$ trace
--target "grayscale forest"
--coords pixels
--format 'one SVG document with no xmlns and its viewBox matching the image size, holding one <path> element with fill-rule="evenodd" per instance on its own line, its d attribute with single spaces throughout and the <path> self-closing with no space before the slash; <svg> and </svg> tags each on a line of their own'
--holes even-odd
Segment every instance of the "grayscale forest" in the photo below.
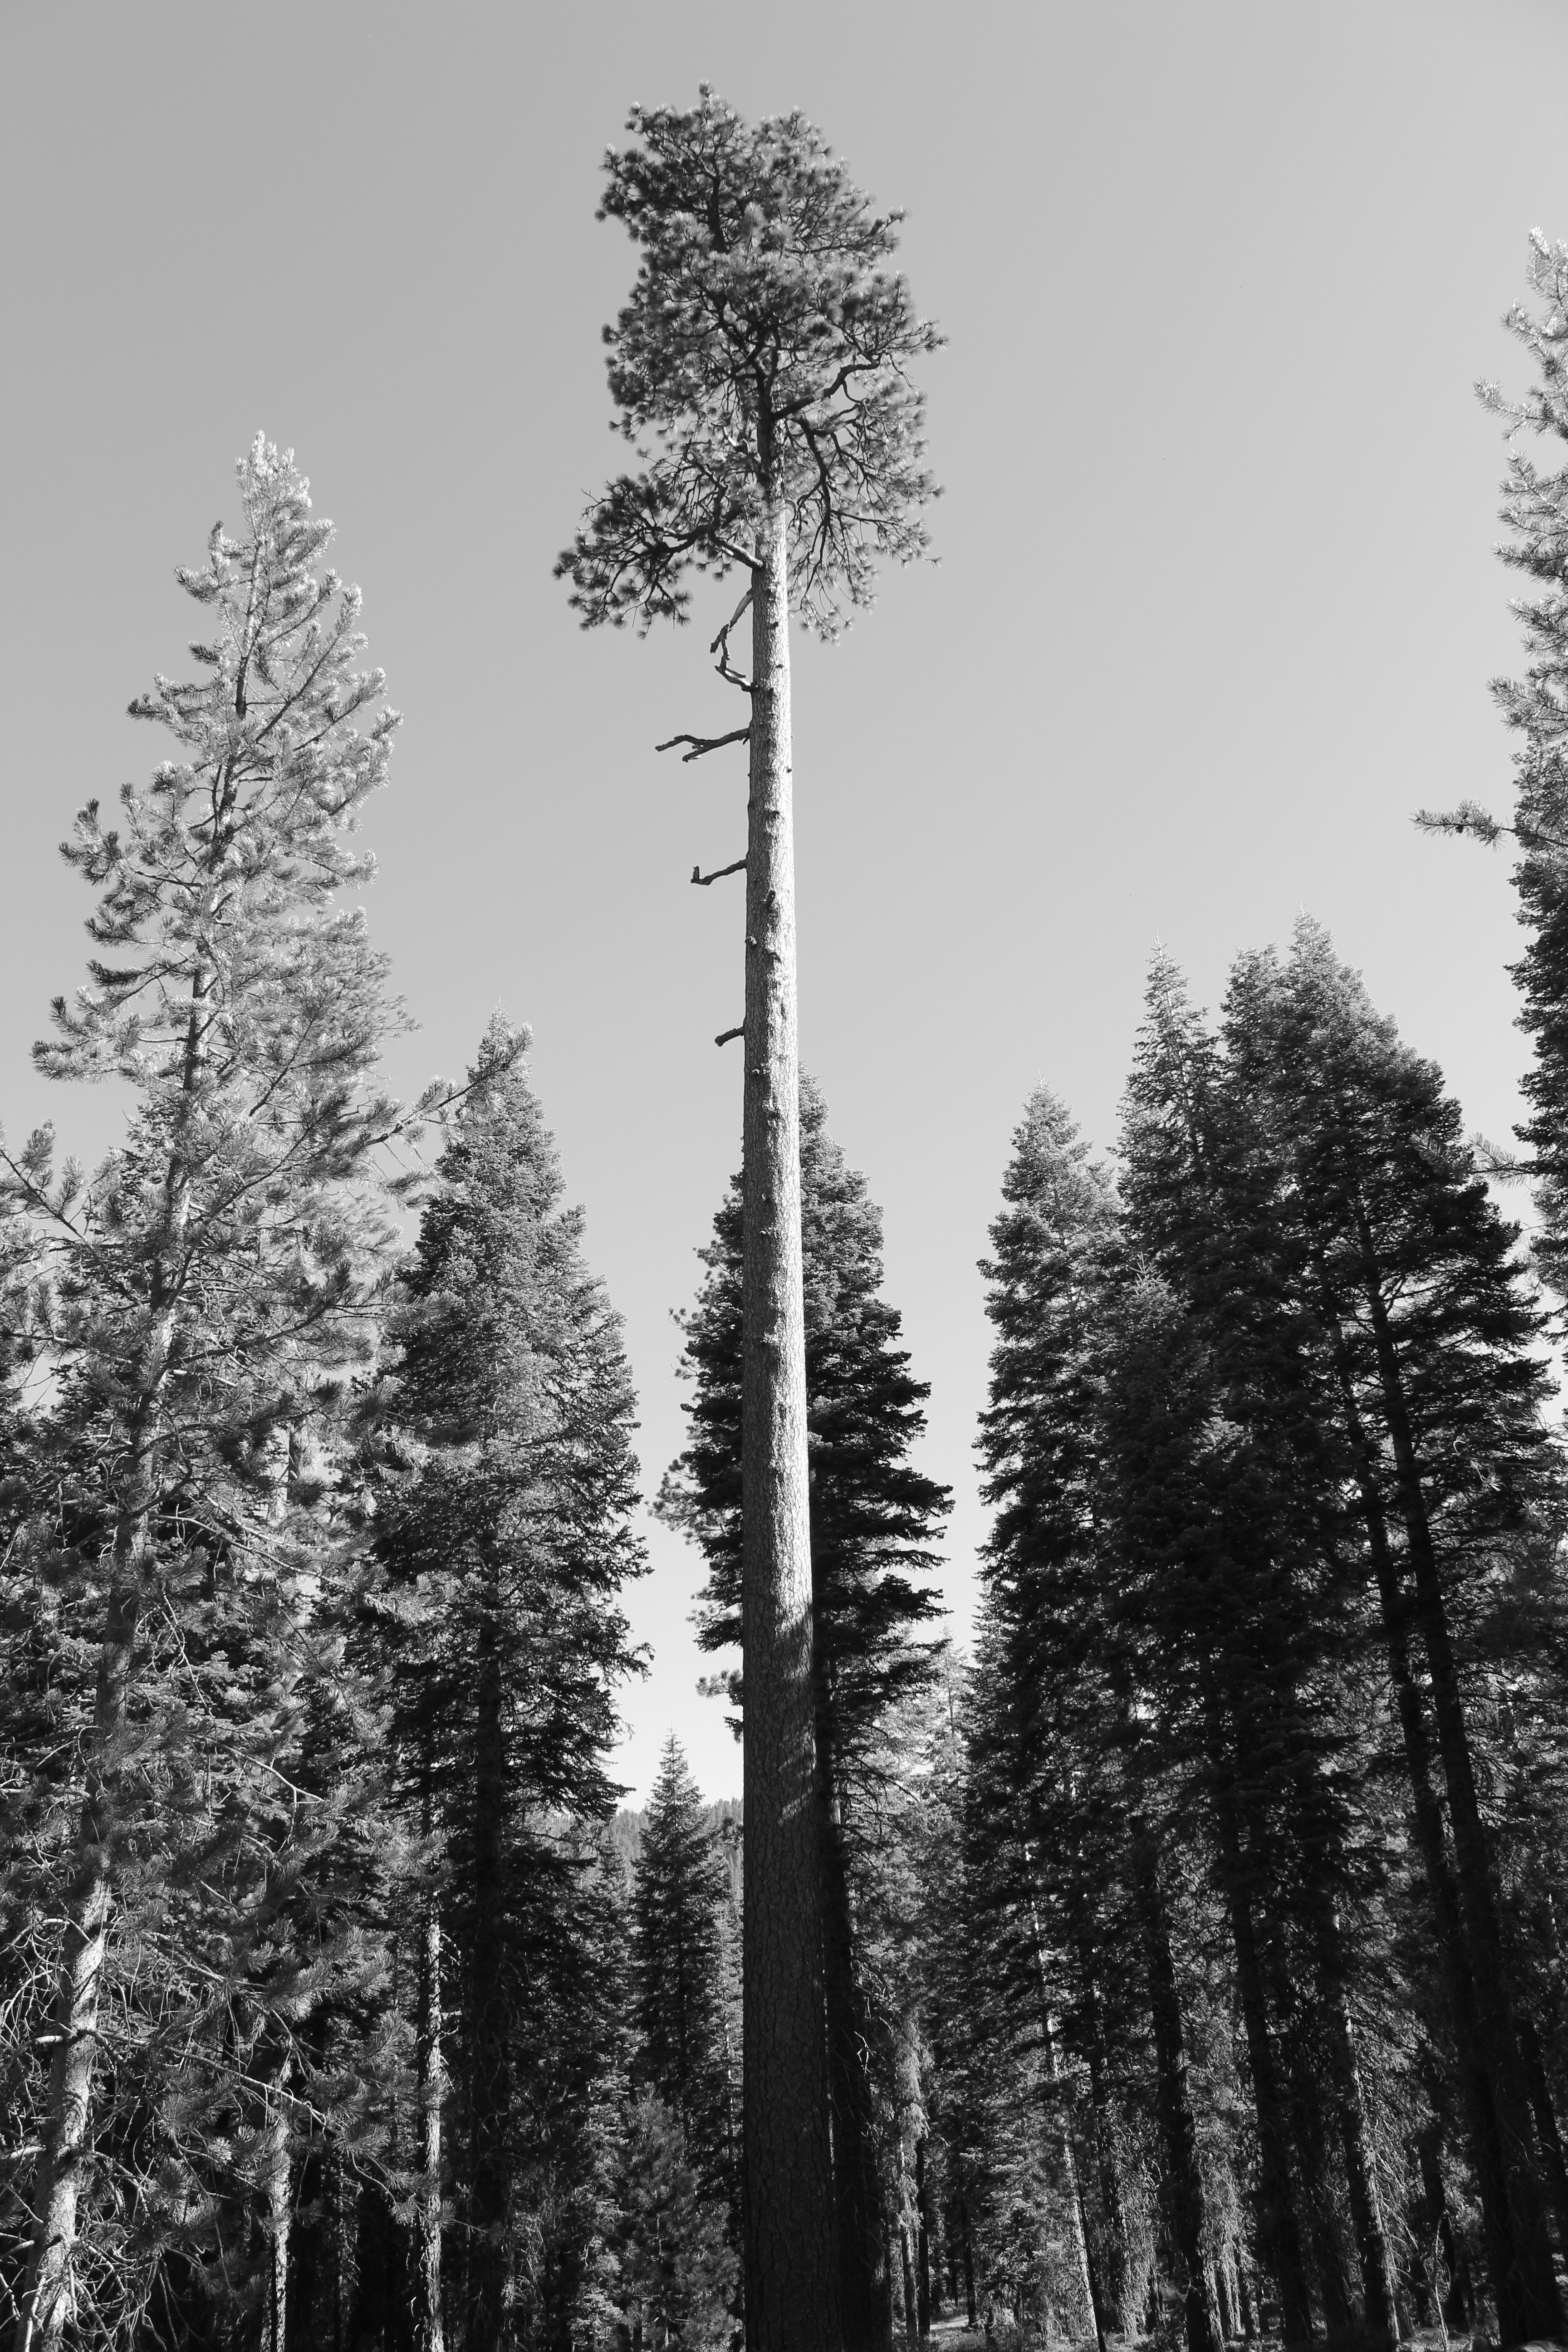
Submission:
<svg viewBox="0 0 1568 2352">
<path fill-rule="evenodd" d="M 943 344 L 900 268 L 900 226 L 801 112 L 748 120 L 706 86 L 691 107 L 635 107 L 601 184 L 631 287 L 605 337 L 616 471 L 518 562 L 557 572 L 563 628 L 683 629 L 694 723 L 647 753 L 748 777 L 745 836 L 690 880 L 730 909 L 732 1001 L 715 1063 L 736 1102 L 733 1181 L 691 1213 L 708 1237 L 678 1319 L 687 1436 L 673 1462 L 647 1459 L 624 1330 L 563 1173 L 521 1006 L 495 1013 L 458 1076 L 395 1100 L 383 1061 L 414 1020 L 376 941 L 360 819 L 397 774 L 398 715 L 298 453 L 257 434 L 205 546 L 148 554 L 148 614 L 183 598 L 188 666 L 137 698 L 138 779 L 59 817 L 89 945 L 61 940 L 36 1066 L 65 1093 L 105 1081 L 122 1127 L 90 1169 L 40 1129 L 0 1135 L 0 2321 L 16 2352 L 911 2352 L 925 2345 L 1087 2352 L 1429 2352 L 1568 2340 L 1568 1467 L 1561 1399 L 1568 1242 L 1568 247 L 1534 235 L 1492 420 L 1519 657 L 1493 692 L 1515 799 L 1422 813 L 1409 856 L 1512 865 L 1527 1114 L 1514 1139 L 1486 1143 L 1310 910 L 1272 947 L 1243 944 L 1213 1009 L 1155 952 L 1114 1133 L 1090 1139 L 1048 1078 L 1021 1098 L 988 1229 L 931 1232 L 926 1247 L 983 1261 L 990 1382 L 973 1440 L 988 1516 L 973 1635 L 952 1629 L 939 1581 L 952 1499 L 920 1451 L 942 1363 L 916 1360 L 884 1275 L 883 1213 L 798 1045 L 792 644 L 844 635 L 889 566 L 921 566 L 941 541 L 924 406 Z M 646 1662 L 626 1612 L 647 1565 L 643 1507 L 688 1544 L 709 1675 L 690 1700 L 733 1723 L 745 1796 L 705 1798 L 677 1724 L 643 1803 L 616 1777 L 620 1707 Z"/>
</svg>

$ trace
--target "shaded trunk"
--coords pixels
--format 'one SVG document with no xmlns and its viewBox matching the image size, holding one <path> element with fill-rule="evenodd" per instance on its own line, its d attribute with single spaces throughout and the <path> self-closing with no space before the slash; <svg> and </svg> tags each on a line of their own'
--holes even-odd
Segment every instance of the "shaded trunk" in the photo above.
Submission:
<svg viewBox="0 0 1568 2352">
<path fill-rule="evenodd" d="M 926 2142 L 922 2137 L 915 2147 L 917 2238 L 917 2313 L 920 2336 L 923 2342 L 930 2334 L 932 2314 L 931 2234 L 927 2190 Z"/>
<path fill-rule="evenodd" d="M 892 2315 L 871 2086 L 864 2059 L 866 2023 L 856 1976 L 853 1918 L 826 1675 L 815 1675 L 817 1696 L 816 1791 L 821 1864 L 821 1908 L 840 2324 L 845 2352 L 887 2352 L 892 2338 Z"/>
<path fill-rule="evenodd" d="M 1521 2052 L 1526 2073 L 1557 2230 L 1560 2250 L 1568 2252 L 1568 2166 L 1542 2053 L 1540 2040 L 1533 2020 L 1527 2015 L 1521 2018 L 1520 2030 Z"/>
<path fill-rule="evenodd" d="M 1398 1507 L 1415 1585 L 1415 1612 L 1426 1650 L 1453 1842 L 1460 1908 L 1468 1951 L 1475 2016 L 1491 2087 L 1512 2227 L 1512 2261 L 1495 2284 L 1500 2327 L 1505 2341 L 1559 2336 L 1563 2314 L 1552 2261 L 1529 2103 L 1514 2027 L 1506 1961 L 1447 1614 L 1398 1354 L 1369 1223 L 1360 1201 L 1355 1203 L 1363 1281 L 1374 1343 L 1384 1413 L 1394 1460 Z"/>
<path fill-rule="evenodd" d="M 1079 1949 L 1083 1988 L 1082 2006 L 1086 2033 L 1100 2221 L 1109 2274 L 1104 2283 L 1107 2323 L 1114 2319 L 1113 2332 L 1128 2332 L 1128 2316 L 1122 2308 L 1125 2298 L 1125 2223 L 1121 2183 L 1117 2168 L 1108 2085 L 1104 2030 L 1092 1954 L 1087 1936 L 1079 1934 Z"/>
<path fill-rule="evenodd" d="M 1395 2352 L 1399 2336 L 1395 2278 L 1371 2153 L 1354 2031 L 1346 1991 L 1347 1966 L 1340 1919 L 1331 1906 L 1320 1924 L 1320 1970 L 1323 2009 L 1329 2031 L 1338 2123 L 1346 2171 L 1352 2222 L 1356 2243 L 1367 2332 L 1389 2352 Z"/>
<path fill-rule="evenodd" d="M 958 2210 L 965 2300 L 966 2325 L 973 2330 L 977 2325 L 977 2305 L 972 2240 L 967 2200 L 961 2198 Z"/>
<path fill-rule="evenodd" d="M 747 863 L 742 1196 L 742 1642 L 746 1697 L 743 1723 L 743 2221 L 746 2331 L 751 2352 L 836 2352 L 838 2344 L 815 1777 L 805 1368 L 802 1267 L 787 575 L 784 513 L 773 508 L 760 531 L 752 581 L 752 663 Z"/>
<path fill-rule="evenodd" d="M 1289 2167 L 1289 2131 L 1267 2010 L 1262 1969 L 1232 1790 L 1223 1785 L 1215 1790 L 1214 1809 L 1252 2082 L 1260 2163 L 1260 2200 L 1266 2258 L 1279 2288 L 1283 2337 L 1287 2344 L 1310 2342 L 1312 2333 L 1310 2305 L 1300 2225 Z"/>
<path fill-rule="evenodd" d="M 916 2298 L 908 2231 L 901 2227 L 899 2232 L 905 2336 L 908 2352 L 916 2352 L 919 2341 Z"/>
<path fill-rule="evenodd" d="M 284 2095 L 288 2070 L 286 2063 L 278 2078 L 278 2099 L 270 2108 L 265 2127 L 260 2166 L 264 2238 L 266 2242 L 267 2286 L 261 2340 L 265 2352 L 286 2352 L 289 2252 L 292 2215 L 290 2139 Z"/>
<path fill-rule="evenodd" d="M 1205 2202 L 1194 2122 L 1186 2087 L 1186 2062 L 1175 1973 L 1152 1837 L 1141 1822 L 1133 1831 L 1133 1878 L 1142 1935 L 1155 2055 L 1159 2116 L 1164 2148 L 1167 2204 L 1173 2247 L 1181 2273 L 1188 2352 L 1218 2352 L 1217 2327 L 1209 2303 L 1204 2252 Z"/>
<path fill-rule="evenodd" d="M 1411 1660 L 1406 1602 L 1389 1538 L 1368 1437 L 1362 1421 L 1337 1304 L 1320 1262 L 1319 1274 L 1347 1438 L 1354 1463 L 1369 1550 L 1379 1594 L 1386 1660 L 1396 1706 L 1411 1791 L 1415 1842 L 1433 1912 L 1438 1958 L 1447 2004 L 1471 2155 L 1479 2192 L 1489 2267 L 1495 2280 L 1510 2277 L 1515 2267 L 1515 2230 L 1491 2074 L 1483 2054 L 1475 1990 L 1458 1887 L 1448 1860 L 1441 1809 L 1436 1788 L 1426 1712 Z"/>
<path fill-rule="evenodd" d="M 499 1580 L 491 1566 L 489 1592 L 479 1628 L 477 1665 L 477 1710 L 471 1839 L 472 1970 L 469 2004 L 470 2238 L 468 2352 L 500 2352 L 505 2319 L 507 2265 L 504 2232 L 510 2200 L 509 2126 L 510 2105 L 510 2041 L 502 1972 L 501 1911 L 506 1785 Z"/>
</svg>

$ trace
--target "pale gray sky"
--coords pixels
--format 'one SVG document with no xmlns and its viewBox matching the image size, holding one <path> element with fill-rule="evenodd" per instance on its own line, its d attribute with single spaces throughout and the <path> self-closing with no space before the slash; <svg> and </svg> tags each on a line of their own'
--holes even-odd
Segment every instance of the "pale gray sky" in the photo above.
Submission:
<svg viewBox="0 0 1568 2352">
<path fill-rule="evenodd" d="M 976 1262 L 1022 1098 L 1044 1076 L 1109 1140 L 1151 947 L 1163 939 L 1212 1001 L 1231 955 L 1313 909 L 1414 1043 L 1442 1060 L 1473 1124 L 1506 1136 L 1524 1054 L 1503 965 L 1518 949 L 1504 861 L 1413 834 L 1415 804 L 1508 798 L 1509 748 L 1484 687 L 1517 657 L 1507 578 L 1490 557 L 1501 441 L 1468 389 L 1479 373 L 1523 380 L 1498 317 L 1521 289 L 1527 228 L 1568 236 L 1568 174 L 1554 107 L 1568 79 L 1568 13 L 1558 0 L 973 0 L 963 8 L 800 0 L 786 12 L 663 0 L 659 5 L 81 0 L 69 8 L 0 4 L 0 427 L 6 475 L 0 599 L 0 1118 L 13 1135 L 49 1114 L 68 1148 L 100 1149 L 110 1105 L 37 1081 L 26 1058 L 51 995 L 81 977 L 88 894 L 54 855 L 76 807 L 158 756 L 122 710 L 157 668 L 180 673 L 195 617 L 170 575 L 233 510 L 232 464 L 258 429 L 298 452 L 406 725 L 369 835 L 382 862 L 370 913 L 421 1030 L 394 1058 L 401 1087 L 462 1068 L 496 1003 L 535 1028 L 535 1076 L 632 1348 L 649 1488 L 681 1441 L 672 1325 L 738 1144 L 740 1063 L 710 1043 L 740 1007 L 739 898 L 685 878 L 742 845 L 741 759 L 673 767 L 654 742 L 730 717 L 695 629 L 649 642 L 578 633 L 550 564 L 615 459 L 598 335 L 632 277 L 625 233 L 594 219 L 600 157 L 633 100 L 689 102 L 704 78 L 748 114 L 805 108 L 879 199 L 908 207 L 903 257 L 920 305 L 952 338 L 928 372 L 941 567 L 901 575 L 837 649 L 798 646 L 795 715 L 804 1051 L 888 1221 L 888 1286 L 932 1398 L 927 1466 L 957 1487 L 948 1590 L 962 1629 L 983 1522 L 969 1454 L 987 1351 Z M 736 1790 L 740 1767 L 689 1638 L 695 1559 L 655 1528 L 655 1575 L 632 1601 L 655 1670 L 630 1696 L 623 1774 L 640 1790 L 672 1726 L 710 1794 Z"/>
</svg>

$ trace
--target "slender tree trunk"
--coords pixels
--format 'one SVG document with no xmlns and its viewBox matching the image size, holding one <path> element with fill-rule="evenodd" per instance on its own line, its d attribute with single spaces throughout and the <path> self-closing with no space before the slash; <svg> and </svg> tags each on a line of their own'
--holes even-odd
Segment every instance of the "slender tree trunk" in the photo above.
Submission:
<svg viewBox="0 0 1568 2352">
<path fill-rule="evenodd" d="M 931 2234 L 927 2189 L 926 2143 L 922 2136 L 915 2146 L 917 2240 L 917 2311 L 920 2337 L 923 2343 L 930 2334 L 932 2315 Z"/>
<path fill-rule="evenodd" d="M 1204 2249 L 1205 2203 L 1194 2123 L 1186 2089 L 1186 2064 L 1176 1979 L 1153 1840 L 1145 1825 L 1137 1823 L 1133 1832 L 1133 1878 L 1144 1945 L 1156 2068 L 1159 2114 L 1166 2159 L 1165 2175 L 1173 2244 L 1182 2273 L 1188 2352 L 1219 2352 L 1215 2322 L 1209 2305 Z"/>
<path fill-rule="evenodd" d="M 1476 2014 L 1491 2082 L 1513 2227 L 1512 2270 L 1496 2281 L 1499 2323 L 1505 2341 L 1556 2337 L 1562 2332 L 1563 2312 L 1552 2266 L 1530 2106 L 1512 2014 L 1507 1965 L 1455 1655 L 1400 1361 L 1369 1221 L 1359 1199 L 1355 1203 L 1363 1282 L 1373 1338 L 1384 1412 L 1394 1460 L 1398 1505 L 1415 1585 L 1416 1611 L 1426 1654 L 1449 1814 L 1460 1903 L 1469 1953 Z"/>
<path fill-rule="evenodd" d="M 1260 2194 L 1267 2259 L 1279 2287 L 1283 2338 L 1287 2344 L 1310 2342 L 1312 2332 L 1310 2304 L 1300 2225 L 1290 2173 L 1286 2111 L 1268 2018 L 1263 1977 L 1232 1789 L 1223 1785 L 1215 1790 L 1214 1808 L 1252 2081 L 1260 2162 Z"/>
<path fill-rule="evenodd" d="M 816 1673 L 817 1697 L 816 1753 L 825 1992 L 841 2329 L 845 2352 L 889 2352 L 892 2338 L 892 2313 L 871 2088 L 864 2062 L 865 2021 L 855 1969 L 854 1927 L 829 1698 L 825 1671 Z"/>
<path fill-rule="evenodd" d="M 1106 2073 L 1106 2053 L 1100 1995 L 1089 1942 L 1080 1925 L 1078 1941 L 1083 1988 L 1083 2001 L 1101 2230 L 1110 2274 L 1105 2285 L 1108 2321 L 1114 2314 L 1115 2332 L 1127 2332 L 1127 2318 L 1122 2307 L 1125 2298 L 1125 2226 L 1121 2183 L 1118 2173 Z"/>
<path fill-rule="evenodd" d="M 442 2046 L 442 1939 L 437 1894 L 432 1886 L 424 1896 L 416 2025 L 419 2148 L 415 2223 L 415 2292 L 417 2352 L 443 2352 L 442 2267 L 442 2137 L 445 2076 Z M 422 1809 L 425 1837 L 431 1835 L 432 1806 L 429 1762 L 426 1759 Z"/>
<path fill-rule="evenodd" d="M 180 1255 L 190 1210 L 191 1177 L 184 1151 L 185 1131 L 205 1071 L 212 975 L 198 961 L 191 972 L 191 1005 L 183 1054 L 180 1106 L 173 1148 L 164 1170 L 158 1244 L 151 1276 L 147 1328 L 134 1393 L 126 1409 L 108 1601 L 96 1687 L 93 1739 L 66 1914 L 66 1929 L 50 2028 L 52 2046 L 43 2153 L 35 2190 L 35 2233 L 15 2337 L 16 2352 L 57 2352 L 70 2312 L 70 2281 L 84 2147 L 90 2114 L 102 1973 L 112 1907 L 113 1843 L 120 1791 L 120 1749 L 127 1730 L 130 1680 L 143 1592 L 152 1569 L 157 1416 L 174 1335 Z M 215 867 L 227 853 L 227 827 L 219 824 L 211 851 Z"/>
<path fill-rule="evenodd" d="M 1100 2283 L 1095 2265 L 1068 2117 L 1065 2111 L 1060 2116 L 1059 2143 L 1069 2218 L 1087 2311 L 1095 2333 L 1098 2352 L 1105 2352 L 1105 2315 Z M 1044 1947 L 1037 1906 L 1030 1900 L 1030 1921 L 1041 2002 L 1042 2031 L 1048 2057 L 1051 2084 L 1059 2087 L 1062 2079 L 1058 2046 L 1050 2004 Z"/>
<path fill-rule="evenodd" d="M 1338 1913 L 1330 1902 L 1324 1907 L 1319 1928 L 1320 1972 L 1322 2003 L 1330 2036 L 1336 2109 L 1346 2169 L 1352 2222 L 1356 2242 L 1367 2331 L 1388 2352 L 1395 2352 L 1399 2337 L 1395 2278 L 1370 2148 L 1354 2031 L 1347 1994 L 1348 1962 Z"/>
<path fill-rule="evenodd" d="M 961 2198 L 959 2205 L 959 2219 L 965 2299 L 966 2326 L 972 2330 L 977 2326 L 977 2303 L 972 2237 L 967 2202 L 966 2199 Z"/>
<path fill-rule="evenodd" d="M 787 574 L 784 512 L 773 509 L 760 533 L 752 589 L 752 662 L 746 903 L 743 1160 L 742 1637 L 746 1695 L 744 1713 L 743 2108 L 745 2322 L 750 2352 L 838 2352 L 816 1820 L 801 1214 Z"/>
<path fill-rule="evenodd" d="M 1370 1446 L 1358 1405 L 1337 1302 L 1320 1262 L 1319 1276 L 1347 1438 L 1356 1471 L 1370 1556 L 1379 1593 L 1386 1659 L 1397 1712 L 1410 1786 L 1415 1841 L 1434 1915 L 1436 1947 L 1448 2008 L 1470 2147 L 1480 2199 L 1489 2268 L 1495 2281 L 1508 2280 L 1515 2270 L 1515 2229 L 1490 2066 L 1484 2054 L 1473 1976 L 1458 1890 L 1447 1851 L 1441 1808 L 1436 1792 L 1426 1711 L 1411 1659 L 1406 1601 L 1391 1547 Z"/>
<path fill-rule="evenodd" d="M 286 2096 L 289 2066 L 286 2059 L 275 2075 L 276 2094 L 266 2121 L 260 2167 L 267 2267 L 267 2295 L 262 2331 L 263 2352 L 287 2352 L 287 2325 L 290 2240 L 293 2213 L 290 2139 Z"/>
<path fill-rule="evenodd" d="M 900 2227 L 900 2246 L 905 2335 L 907 2352 L 917 2352 L 919 2338 L 916 2297 L 908 2229 Z"/>
<path fill-rule="evenodd" d="M 501 2352 L 505 2322 L 506 2267 L 504 2232 L 510 2189 L 508 2130 L 510 2105 L 510 2059 L 500 1930 L 506 1789 L 499 1580 L 492 1570 L 490 1591 L 479 1629 L 477 1671 L 476 1769 L 472 1793 L 472 1978 L 469 2018 L 472 2258 L 468 2352 Z"/>
</svg>

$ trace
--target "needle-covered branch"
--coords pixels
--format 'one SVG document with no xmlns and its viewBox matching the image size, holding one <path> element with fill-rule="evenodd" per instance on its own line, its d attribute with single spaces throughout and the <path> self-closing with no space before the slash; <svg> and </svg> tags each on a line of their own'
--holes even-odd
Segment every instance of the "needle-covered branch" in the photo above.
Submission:
<svg viewBox="0 0 1568 2352">
<path fill-rule="evenodd" d="M 643 253 L 634 296 L 605 336 L 617 425 L 643 464 L 610 484 L 557 565 L 586 625 L 686 617 L 689 572 L 752 565 L 763 516 L 780 505 L 786 510 L 791 604 L 821 635 L 835 635 L 849 609 L 869 603 L 879 561 L 910 562 L 928 549 L 921 511 L 936 489 L 923 461 L 923 399 L 909 372 L 942 338 L 915 316 L 906 282 L 891 266 L 900 214 L 878 212 L 799 112 L 749 125 L 705 87 L 695 110 L 633 108 L 627 125 L 639 143 L 607 154 L 604 215 L 621 219 Z"/>
</svg>

